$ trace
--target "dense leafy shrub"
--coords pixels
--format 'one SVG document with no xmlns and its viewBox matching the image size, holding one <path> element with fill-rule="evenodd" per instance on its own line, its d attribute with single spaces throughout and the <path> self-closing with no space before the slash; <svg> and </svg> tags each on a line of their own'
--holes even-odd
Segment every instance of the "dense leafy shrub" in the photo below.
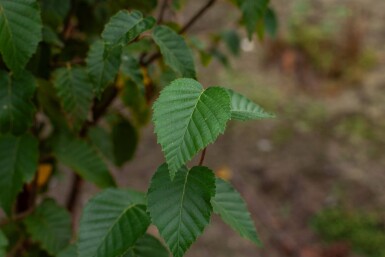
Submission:
<svg viewBox="0 0 385 257">
<path fill-rule="evenodd" d="M 191 45 L 197 50 L 205 64 L 213 56 L 218 56 L 219 49 L 206 49 L 198 38 L 185 41 L 184 33 L 217 1 L 209 0 L 183 26 L 166 20 L 166 11 L 179 12 L 185 1 L 126 0 L 0 0 L 0 205 L 5 215 L 0 224 L 0 255 L 21 256 L 77 256 L 81 257 L 144 256 L 169 256 L 169 251 L 176 257 L 182 256 L 203 231 L 214 212 L 242 236 L 258 244 L 259 240 L 250 215 L 239 193 L 227 182 L 215 176 L 212 170 L 202 165 L 206 147 L 224 132 L 229 120 L 253 120 L 273 117 L 256 104 L 232 90 L 219 87 L 204 87 L 198 82 Z M 166 163 L 160 165 L 153 177 L 147 193 L 138 192 L 131 189 L 118 189 L 114 178 L 109 171 L 111 165 L 119 167 L 133 158 L 138 140 L 138 130 L 150 120 L 152 106 L 156 134 L 165 156 Z M 231 2 L 240 9 L 241 24 L 245 25 L 249 39 L 256 31 L 261 38 L 265 26 L 273 33 L 276 22 L 267 0 L 238 0 Z M 66 166 L 75 173 L 67 200 L 67 210 L 45 194 L 52 179 L 59 171 L 59 164 Z M 71 216 L 83 180 L 93 183 L 103 190 L 86 204 L 81 217 L 79 229 L 73 230 Z M 228 30 L 212 37 L 215 45 L 224 40 L 233 54 L 239 54 L 239 39 L 236 32 Z M 150 224 L 156 225 L 169 250 L 156 238 L 145 233 Z M 189 168 L 185 164 L 202 151 L 200 165 Z M 152 101 L 163 86 L 165 86 L 153 106 Z"/>
</svg>

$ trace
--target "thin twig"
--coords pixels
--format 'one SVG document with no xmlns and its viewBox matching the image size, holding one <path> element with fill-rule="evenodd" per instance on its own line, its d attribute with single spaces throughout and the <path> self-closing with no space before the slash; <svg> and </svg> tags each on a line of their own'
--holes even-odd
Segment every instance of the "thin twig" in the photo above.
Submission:
<svg viewBox="0 0 385 257">
<path fill-rule="evenodd" d="M 217 1 L 215 0 L 209 0 L 204 6 L 203 5 L 199 11 L 184 25 L 179 32 L 179 34 L 183 34 L 184 33 L 191 28 L 200 17 Z"/>
<path fill-rule="evenodd" d="M 9 252 L 7 256 L 8 257 L 15 257 L 20 256 L 20 251 L 22 251 L 24 247 L 25 240 L 24 236 L 21 236 L 14 245 Z"/>
<path fill-rule="evenodd" d="M 203 14 L 205 14 L 213 5 L 216 1 L 217 0 L 209 0 L 205 5 L 201 7 L 195 15 L 184 25 L 182 27 L 178 32 L 178 34 L 182 34 L 189 30 Z M 146 56 L 142 56 L 141 59 L 141 64 L 145 66 L 147 66 L 162 56 L 161 55 L 159 52 L 156 52 L 148 57 L 146 61 Z"/>
<path fill-rule="evenodd" d="M 169 0 L 164 0 L 161 6 L 161 9 L 160 9 L 157 23 L 160 24 L 163 22 L 164 16 L 167 9 Z"/>
<path fill-rule="evenodd" d="M 30 209 L 26 211 L 13 216 L 11 219 L 6 219 L 1 221 L 0 223 L 0 227 L 1 227 L 13 222 L 19 221 L 30 215 L 34 210 L 35 209 Z"/>
<path fill-rule="evenodd" d="M 156 52 L 151 55 L 150 56 L 145 62 L 144 59 L 142 65 L 147 66 L 157 59 L 161 57 L 161 56 L 160 52 Z"/>
<path fill-rule="evenodd" d="M 91 122 L 85 123 L 80 132 L 80 137 L 85 137 L 87 134 L 89 128 L 97 123 L 107 110 L 118 94 L 118 89 L 113 86 L 106 90 L 103 98 L 95 103 L 92 110 L 93 118 Z M 67 209 L 72 212 L 75 208 L 77 203 L 77 199 L 80 192 L 81 192 L 81 188 L 83 184 L 83 180 L 78 174 L 74 174 L 72 180 L 70 192 L 66 202 Z"/>
<path fill-rule="evenodd" d="M 68 65 L 75 65 L 80 64 L 78 65 L 85 64 L 87 60 L 79 58 L 75 58 L 75 59 L 68 61 L 60 62 L 60 61 L 53 63 L 51 63 L 51 66 L 54 67 L 62 67 Z"/>
<path fill-rule="evenodd" d="M 70 10 L 67 15 L 64 21 L 64 24 L 63 29 L 61 33 L 62 38 L 66 41 L 70 38 L 73 28 L 72 20 L 72 16 L 76 13 L 76 0 L 71 0 L 71 6 Z"/>
<path fill-rule="evenodd" d="M 77 174 L 75 173 L 73 176 L 73 180 L 71 184 L 71 188 L 69 196 L 66 203 L 66 208 L 67 206 L 68 211 L 72 213 L 76 207 L 78 195 L 80 194 L 81 189 L 83 182 L 82 178 Z"/>
<path fill-rule="evenodd" d="M 204 148 L 201 154 L 200 160 L 198 166 L 202 166 L 205 158 L 206 153 L 206 149 L 208 148 Z"/>
</svg>

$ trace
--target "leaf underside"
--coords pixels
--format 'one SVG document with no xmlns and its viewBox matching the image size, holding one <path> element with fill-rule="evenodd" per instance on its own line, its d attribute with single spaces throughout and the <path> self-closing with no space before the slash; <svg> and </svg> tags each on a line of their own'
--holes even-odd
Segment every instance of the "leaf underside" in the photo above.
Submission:
<svg viewBox="0 0 385 257">
<path fill-rule="evenodd" d="M 155 42 L 159 47 L 162 55 L 166 64 L 172 68 L 176 72 L 180 73 L 183 77 L 192 78 L 196 78 L 195 66 L 193 57 L 192 53 L 190 49 L 185 42 L 183 38 L 170 28 L 166 26 L 156 26 L 152 35 Z"/>
<path fill-rule="evenodd" d="M 274 118 L 275 116 L 271 114 L 266 112 L 263 108 L 258 105 L 244 96 L 230 89 L 227 89 L 231 99 L 231 119 L 234 119 L 244 121 L 258 119 Z"/>
<path fill-rule="evenodd" d="M 216 181 L 216 192 L 215 197 L 212 198 L 211 202 L 215 213 L 219 214 L 224 222 L 226 223 L 243 237 L 249 240 L 258 245 L 262 245 L 258 237 L 256 232 L 254 223 L 247 208 L 246 204 L 240 194 L 227 182 L 221 179 L 217 178 Z"/>
</svg>

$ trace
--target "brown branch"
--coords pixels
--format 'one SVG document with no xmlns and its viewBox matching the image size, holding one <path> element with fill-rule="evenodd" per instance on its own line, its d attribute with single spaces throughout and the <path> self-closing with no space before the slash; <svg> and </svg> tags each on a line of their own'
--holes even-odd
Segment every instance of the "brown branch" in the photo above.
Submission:
<svg viewBox="0 0 385 257">
<path fill-rule="evenodd" d="M 51 63 L 51 66 L 54 67 L 61 67 L 69 65 L 77 65 L 77 64 L 81 65 L 86 63 L 86 60 L 81 58 L 75 58 L 75 59 L 68 61 L 60 61 L 53 63 Z"/>
<path fill-rule="evenodd" d="M 70 37 L 74 28 L 73 27 L 72 21 L 72 17 L 76 12 L 76 0 L 71 0 L 71 6 L 70 10 L 67 15 L 67 16 L 64 21 L 64 24 L 63 29 L 61 33 L 61 37 L 65 40 L 63 41 L 67 41 Z"/>
<path fill-rule="evenodd" d="M 184 33 L 192 27 L 195 23 L 204 13 L 208 11 L 211 6 L 217 1 L 215 0 L 209 0 L 204 6 L 203 5 L 199 11 L 184 25 L 179 32 L 179 34 L 183 34 Z"/>
<path fill-rule="evenodd" d="M 142 64 L 143 66 L 147 66 L 153 62 L 154 61 L 161 57 L 161 53 L 159 52 L 155 52 L 157 53 L 154 53 L 151 55 L 150 56 L 148 59 L 149 60 L 144 61 L 145 58 L 141 58 L 143 59 L 143 63 Z"/>
<path fill-rule="evenodd" d="M 82 178 L 77 174 L 76 173 L 73 175 L 70 192 L 68 198 L 66 202 L 66 206 L 69 212 L 73 212 L 75 208 L 77 203 L 77 199 L 81 191 L 81 189 L 83 182 Z"/>
<path fill-rule="evenodd" d="M 84 124 L 84 125 L 80 131 L 80 136 L 84 138 L 87 134 L 89 128 L 95 125 L 104 114 L 108 108 L 114 100 L 118 93 L 118 89 L 114 86 L 112 86 L 105 91 L 101 99 L 95 102 L 92 109 L 93 117 L 92 121 Z M 70 192 L 68 198 L 66 202 L 66 207 L 71 213 L 75 208 L 78 200 L 77 200 L 83 184 L 83 180 L 78 174 L 74 174 L 72 180 Z"/>
<path fill-rule="evenodd" d="M 15 257 L 20 256 L 20 251 L 24 250 L 24 245 L 26 241 L 25 240 L 24 236 L 21 236 L 16 242 L 12 248 L 10 250 L 7 255 L 7 257 Z"/>
<path fill-rule="evenodd" d="M 182 34 L 189 30 L 196 22 L 202 16 L 213 6 L 216 1 L 217 0 L 209 0 L 205 5 L 201 7 L 195 15 L 184 25 L 182 27 L 178 32 L 178 34 Z M 148 57 L 147 61 L 146 59 L 146 56 L 142 56 L 141 59 L 141 64 L 145 66 L 147 66 L 156 60 L 161 57 L 161 56 L 160 52 L 156 52 Z"/>
<path fill-rule="evenodd" d="M 204 148 L 201 154 L 200 160 L 198 166 L 202 166 L 205 158 L 206 153 L 206 149 L 208 148 Z"/>
<path fill-rule="evenodd" d="M 13 222 L 19 221 L 30 215 L 30 214 L 35 210 L 31 208 L 26 211 L 13 216 L 12 218 L 3 220 L 0 223 L 0 227 L 1 227 Z"/>
<path fill-rule="evenodd" d="M 157 24 L 161 24 L 163 21 L 165 13 L 167 9 L 169 0 L 164 0 L 163 2 L 160 10 L 159 13 Z"/>
</svg>

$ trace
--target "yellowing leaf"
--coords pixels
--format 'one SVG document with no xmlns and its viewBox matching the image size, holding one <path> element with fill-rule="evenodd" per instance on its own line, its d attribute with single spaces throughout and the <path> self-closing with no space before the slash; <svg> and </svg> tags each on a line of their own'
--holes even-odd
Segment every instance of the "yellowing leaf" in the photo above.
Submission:
<svg viewBox="0 0 385 257">
<path fill-rule="evenodd" d="M 227 166 L 225 165 L 221 167 L 216 171 L 217 178 L 218 177 L 226 181 L 228 181 L 232 178 L 233 174 L 231 169 Z"/>
<path fill-rule="evenodd" d="M 148 69 L 145 67 L 141 67 L 141 71 L 143 75 L 143 84 L 147 87 L 152 83 L 151 79 L 148 74 Z"/>
<path fill-rule="evenodd" d="M 120 90 L 124 88 L 126 79 L 125 78 L 123 74 L 119 73 L 116 81 L 116 87 Z"/>
<path fill-rule="evenodd" d="M 40 164 L 38 168 L 37 179 L 37 183 L 38 187 L 41 187 L 45 185 L 48 181 L 52 173 L 53 168 L 51 164 L 47 163 L 43 164 Z"/>
</svg>

